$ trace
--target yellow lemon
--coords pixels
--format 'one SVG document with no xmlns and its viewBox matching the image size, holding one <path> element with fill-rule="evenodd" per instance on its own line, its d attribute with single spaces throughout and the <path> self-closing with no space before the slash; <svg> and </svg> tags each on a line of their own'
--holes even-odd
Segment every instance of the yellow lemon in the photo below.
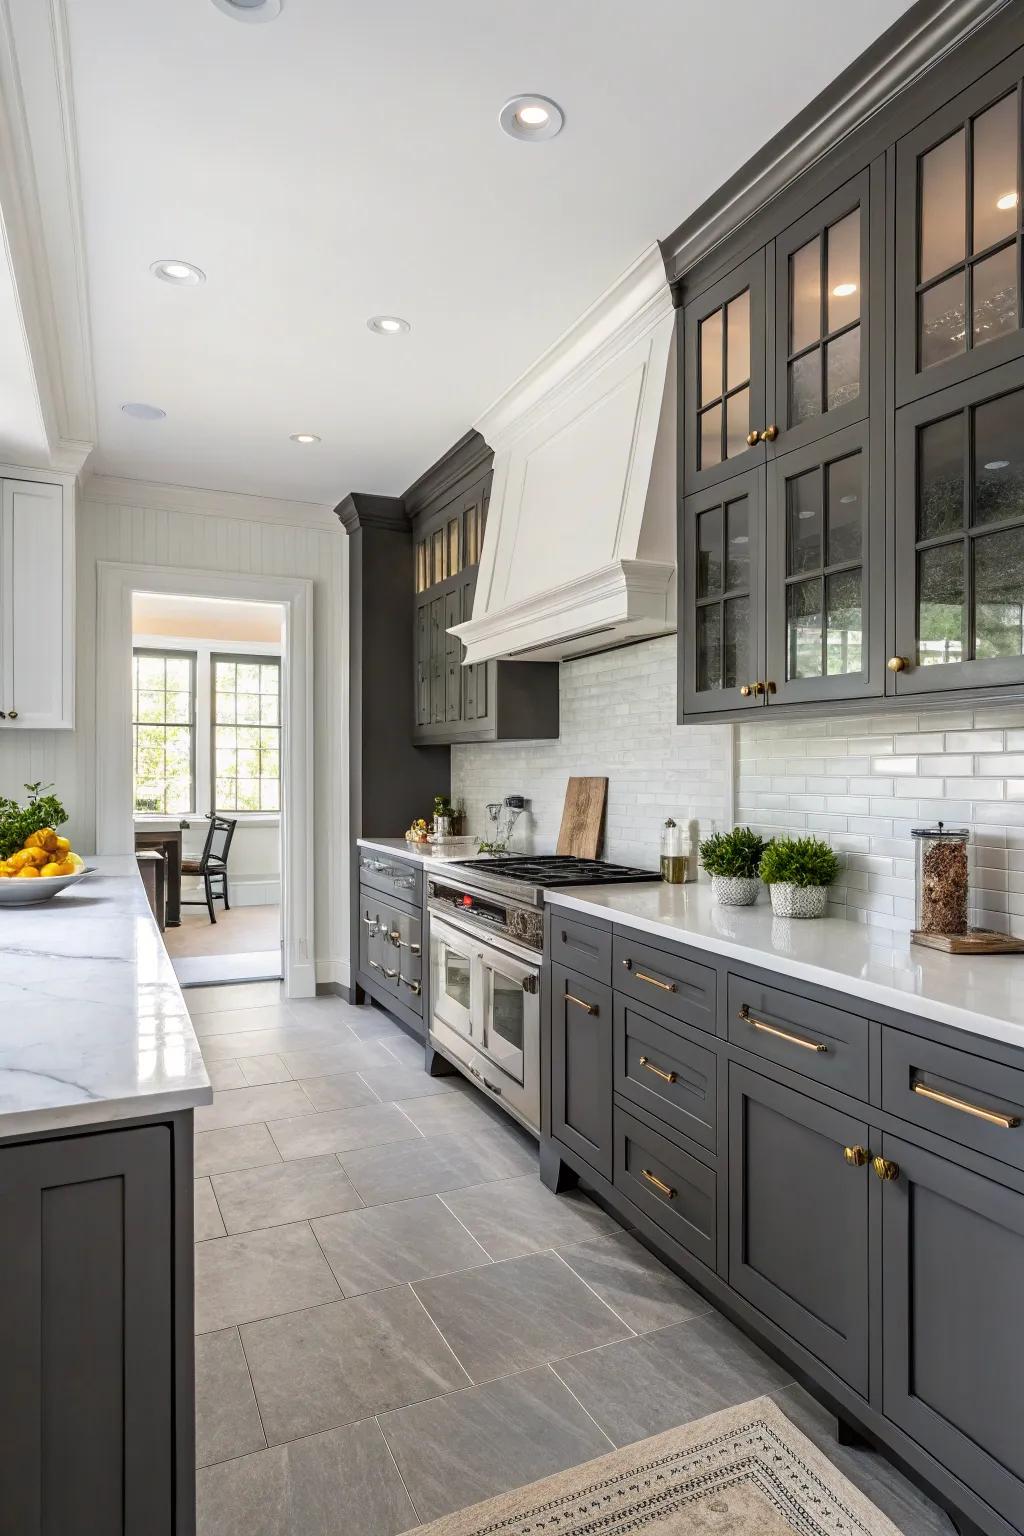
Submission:
<svg viewBox="0 0 1024 1536">
<path fill-rule="evenodd" d="M 40 868 L 40 876 L 43 878 L 50 878 L 59 877 L 65 873 L 63 863 L 51 861 Z"/>
<path fill-rule="evenodd" d="M 61 876 L 68 876 L 78 873 L 78 867 L 70 858 L 66 858 L 55 866 L 55 872 Z M 46 873 L 46 869 L 42 872 Z"/>
<path fill-rule="evenodd" d="M 57 836 L 55 840 L 55 851 L 64 858 L 71 850 L 71 844 L 68 838 L 61 836 Z"/>
<path fill-rule="evenodd" d="M 19 869 L 16 878 L 39 878 L 39 870 L 35 867 L 31 865 L 26 865 Z"/>
<path fill-rule="evenodd" d="M 76 873 L 85 869 L 85 862 L 77 853 L 69 852 L 66 858 L 65 862 L 72 866 L 69 872 Z"/>
</svg>

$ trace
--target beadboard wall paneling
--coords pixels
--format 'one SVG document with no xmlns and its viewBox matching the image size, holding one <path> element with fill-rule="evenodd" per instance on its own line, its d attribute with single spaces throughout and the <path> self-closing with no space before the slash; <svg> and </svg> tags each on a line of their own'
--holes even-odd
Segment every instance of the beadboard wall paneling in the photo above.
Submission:
<svg viewBox="0 0 1024 1536">
<path fill-rule="evenodd" d="M 805 721 L 742 723 L 737 730 L 737 818 L 767 833 L 814 834 L 827 839 L 843 856 L 843 871 L 831 894 L 830 912 L 886 930 L 906 932 L 913 926 L 915 885 L 912 827 L 943 822 L 972 828 L 974 868 L 972 883 L 973 922 L 1024 938 L 1024 706 L 996 705 L 970 709 L 869 715 Z"/>
<path fill-rule="evenodd" d="M 732 727 L 727 725 L 676 725 L 676 636 L 666 637 L 562 664 L 560 676 L 560 736 L 558 740 L 476 744 L 452 748 L 452 795 L 466 806 L 470 831 L 483 835 L 488 827 L 486 804 L 520 792 L 530 800 L 529 814 L 517 824 L 516 845 L 528 851 L 553 851 L 557 839 L 567 778 L 571 775 L 607 775 L 609 781 L 604 857 L 656 869 L 661 826 L 669 815 L 681 822 L 692 813 L 707 831 L 712 820 L 722 826 L 731 821 Z"/>
<path fill-rule="evenodd" d="M 249 574 L 306 577 L 314 580 L 314 694 L 317 701 L 314 748 L 314 801 L 318 858 L 315 874 L 317 980 L 348 982 L 348 894 L 344 850 L 348 845 L 346 763 L 342 745 L 347 706 L 347 643 L 344 619 L 347 581 L 347 542 L 341 530 L 192 512 L 184 508 L 133 506 L 88 499 L 79 502 L 77 514 L 77 578 L 76 729 L 70 732 L 0 732 L 0 793 L 20 796 L 25 781 L 53 781 L 70 813 L 69 833 L 76 848 L 89 851 L 95 846 L 97 792 L 95 750 L 97 731 L 104 727 L 96 717 L 96 647 L 97 561 L 115 561 Z"/>
</svg>

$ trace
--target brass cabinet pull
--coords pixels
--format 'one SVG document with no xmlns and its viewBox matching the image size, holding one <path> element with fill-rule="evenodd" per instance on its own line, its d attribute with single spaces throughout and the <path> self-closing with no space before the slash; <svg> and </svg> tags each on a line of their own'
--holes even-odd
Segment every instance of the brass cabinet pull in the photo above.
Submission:
<svg viewBox="0 0 1024 1536">
<path fill-rule="evenodd" d="M 585 1011 L 589 1015 L 598 1015 L 598 1008 L 575 995 L 567 992 L 565 996 L 566 1001 L 572 1003 Z"/>
<path fill-rule="evenodd" d="M 743 1005 L 738 1016 L 742 1020 L 748 1023 L 757 1031 L 769 1034 L 786 1042 L 816 1053 L 826 1053 L 828 1048 L 824 1043 L 813 1041 L 779 1028 L 757 1018 L 751 1014 L 747 1005 Z"/>
<path fill-rule="evenodd" d="M 637 980 L 643 981 L 656 987 L 661 990 L 668 992 L 673 993 L 677 990 L 676 983 L 663 981 L 642 971 L 637 971 L 634 973 Z"/>
<path fill-rule="evenodd" d="M 641 1055 L 639 1059 L 640 1065 L 667 1083 L 672 1084 L 677 1083 L 677 1073 L 674 1071 L 667 1071 L 650 1062 L 649 1058 L 645 1055 Z"/>
<path fill-rule="evenodd" d="M 15 708 L 8 711 L 8 719 L 14 720 L 18 718 L 18 712 Z"/>
<path fill-rule="evenodd" d="M 769 442 L 774 442 L 780 434 L 777 425 L 771 424 L 763 430 L 761 434 L 762 440 Z"/>
<path fill-rule="evenodd" d="M 894 1181 L 899 1178 L 900 1170 L 899 1165 L 895 1162 L 880 1156 L 875 1156 L 872 1161 L 872 1168 L 878 1178 L 883 1181 Z"/>
<path fill-rule="evenodd" d="M 759 440 L 759 433 L 756 429 L 748 432 L 746 439 L 747 445 L 753 447 Z"/>
<path fill-rule="evenodd" d="M 897 655 L 890 658 L 887 663 L 887 669 L 895 674 L 907 669 L 909 664 L 907 658 Z"/>
<path fill-rule="evenodd" d="M 751 696 L 753 691 L 751 685 L 745 684 L 740 686 L 740 690 L 741 696 L 745 698 Z"/>
<path fill-rule="evenodd" d="M 1020 1117 L 1015 1116 L 976 1105 L 921 1083 L 915 1083 L 912 1090 L 915 1094 L 934 1102 L 959 1111 L 994 1125 L 1007 1129 L 1018 1128 L 1021 1123 Z"/>
<path fill-rule="evenodd" d="M 844 1147 L 843 1154 L 845 1161 L 850 1165 L 856 1167 L 863 1167 L 869 1162 L 871 1155 L 870 1150 L 858 1145 Z"/>
<path fill-rule="evenodd" d="M 669 1199 L 674 1199 L 677 1192 L 648 1169 L 641 1169 L 642 1177 L 664 1196 Z"/>
</svg>

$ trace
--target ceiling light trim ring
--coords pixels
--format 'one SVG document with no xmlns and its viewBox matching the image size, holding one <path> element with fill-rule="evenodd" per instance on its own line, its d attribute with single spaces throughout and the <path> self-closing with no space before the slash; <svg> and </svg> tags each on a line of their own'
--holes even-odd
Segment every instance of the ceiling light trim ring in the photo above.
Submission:
<svg viewBox="0 0 1024 1536">
<path fill-rule="evenodd" d="M 224 14 L 239 22 L 250 24 L 260 24 L 275 20 L 281 13 L 283 0 L 254 0 L 227 0 L 212 0 L 213 5 Z"/>
<path fill-rule="evenodd" d="M 206 273 L 196 265 L 181 258 L 161 258 L 152 263 L 149 270 L 157 279 L 170 285 L 179 287 L 198 286 L 206 281 Z"/>
<path fill-rule="evenodd" d="M 153 422 L 162 420 L 166 418 L 167 413 L 164 409 L 145 402 L 137 401 L 129 401 L 121 404 L 121 413 L 134 420 Z"/>
<path fill-rule="evenodd" d="M 305 446 L 319 444 L 322 440 L 318 434 L 303 432 L 290 434 L 290 441 Z"/>
<path fill-rule="evenodd" d="M 407 333 L 411 330 L 411 324 L 400 316 L 385 314 L 379 314 L 370 317 L 366 323 L 368 329 L 375 334 L 386 336 L 390 336 Z"/>
<path fill-rule="evenodd" d="M 516 95 L 505 103 L 499 114 L 499 126 L 507 135 L 522 142 L 539 142 L 548 140 L 556 136 L 564 125 L 565 118 L 561 107 L 551 99 L 535 93 Z M 530 121 L 530 115 L 543 112 L 544 116 L 537 122 Z"/>
</svg>

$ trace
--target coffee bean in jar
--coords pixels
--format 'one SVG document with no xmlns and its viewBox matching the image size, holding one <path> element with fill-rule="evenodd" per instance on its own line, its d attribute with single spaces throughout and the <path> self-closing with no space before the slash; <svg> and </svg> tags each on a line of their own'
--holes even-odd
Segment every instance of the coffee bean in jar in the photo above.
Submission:
<svg viewBox="0 0 1024 1536">
<path fill-rule="evenodd" d="M 942 935 L 965 935 L 969 932 L 970 892 L 969 829 L 947 829 L 940 821 L 936 827 L 911 829 L 916 843 L 916 930 L 923 934 Z"/>
</svg>

